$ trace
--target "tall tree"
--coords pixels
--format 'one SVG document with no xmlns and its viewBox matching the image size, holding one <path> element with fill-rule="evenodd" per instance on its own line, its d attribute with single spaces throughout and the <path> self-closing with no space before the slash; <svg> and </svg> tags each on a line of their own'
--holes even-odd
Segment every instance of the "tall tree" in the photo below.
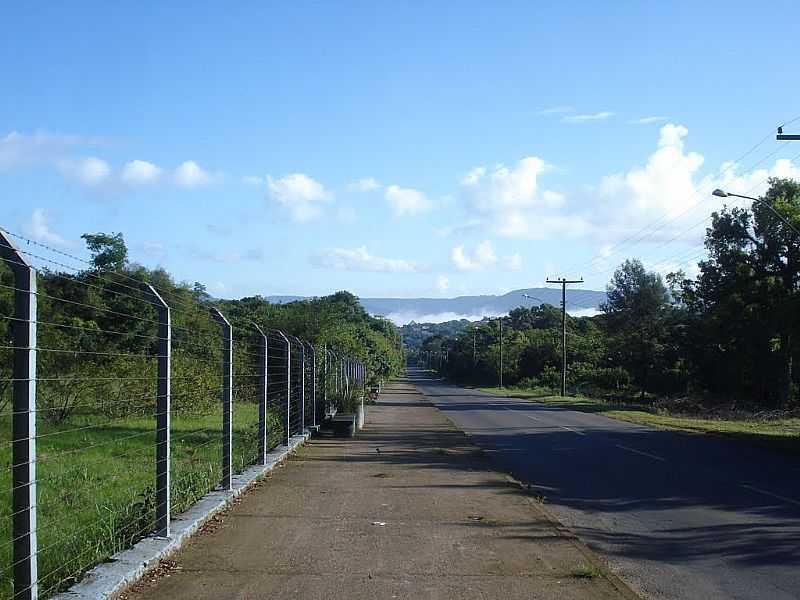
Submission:
<svg viewBox="0 0 800 600">
<path fill-rule="evenodd" d="M 683 300 L 696 318 L 695 347 L 705 347 L 706 357 L 695 355 L 696 362 L 708 366 L 702 374 L 708 387 L 717 391 L 755 393 L 763 400 L 782 407 L 790 398 L 793 379 L 793 356 L 797 351 L 797 312 L 800 307 L 798 280 L 800 273 L 800 238 L 776 213 L 800 229 L 800 183 L 784 179 L 770 179 L 768 192 L 749 208 L 726 208 L 712 215 L 712 226 L 707 230 L 705 245 L 709 252 L 709 259 L 700 263 L 700 274 L 696 281 L 683 281 Z"/>
<path fill-rule="evenodd" d="M 92 263 L 96 270 L 120 270 L 125 267 L 128 259 L 128 251 L 122 233 L 114 233 L 110 234 L 102 233 L 90 234 L 82 234 L 81 238 L 85 240 L 87 248 L 92 255 Z"/>
<path fill-rule="evenodd" d="M 609 331 L 614 338 L 613 352 L 623 366 L 629 369 L 641 391 L 642 398 L 646 392 L 652 372 L 659 360 L 663 348 L 664 322 L 669 305 L 669 295 L 660 274 L 648 272 L 639 260 L 626 260 L 616 271 L 607 288 L 607 301 L 601 305 L 601 310 L 606 314 Z"/>
</svg>

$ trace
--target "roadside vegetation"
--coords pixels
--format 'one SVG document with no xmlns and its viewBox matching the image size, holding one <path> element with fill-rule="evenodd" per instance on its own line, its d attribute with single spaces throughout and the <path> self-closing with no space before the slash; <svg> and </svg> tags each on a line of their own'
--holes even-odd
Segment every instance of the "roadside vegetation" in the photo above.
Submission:
<svg viewBox="0 0 800 600">
<path fill-rule="evenodd" d="M 721 435 L 740 439 L 766 447 L 794 454 L 800 454 L 800 417 L 787 417 L 782 414 L 718 411 L 682 413 L 679 407 L 666 403 L 638 404 L 634 402 L 612 402 L 578 396 L 572 397 L 561 397 L 553 394 L 553 390 L 516 388 L 481 387 L 480 390 L 500 396 L 529 400 L 568 410 L 601 414 L 607 417 L 651 427 Z"/>
<path fill-rule="evenodd" d="M 219 327 L 210 316 L 212 306 L 222 311 L 234 326 L 234 471 L 239 472 L 256 461 L 258 449 L 258 406 L 256 394 L 258 343 L 252 321 L 361 360 L 368 368 L 370 386 L 398 373 L 404 363 L 399 335 L 391 322 L 369 316 L 352 293 L 340 292 L 326 297 L 274 306 L 259 296 L 233 300 L 214 300 L 200 283 L 178 283 L 163 269 L 152 270 L 130 262 L 122 234 L 86 234 L 84 238 L 93 259 L 87 264 L 32 245 L 22 248 L 36 257 L 56 256 L 56 260 L 35 260 L 38 270 L 37 435 L 37 488 L 40 597 L 47 597 L 78 580 L 86 570 L 153 531 L 155 512 L 155 418 L 157 331 L 155 307 L 144 290 L 146 282 L 154 285 L 171 308 L 173 333 L 172 356 L 172 514 L 182 511 L 219 484 L 221 478 L 222 426 L 221 402 L 222 342 Z M 0 561 L 11 566 L 11 465 L 13 276 L 4 263 L 0 263 L 0 444 L 0 458 L 7 467 L 0 475 L 0 539 Z M 282 344 L 271 345 L 267 420 L 271 447 L 285 439 L 285 350 Z M 0 598 L 11 598 L 13 586 L 9 567 L 0 573 Z M 299 383 L 293 378 L 293 396 L 298 397 Z"/>
<path fill-rule="evenodd" d="M 708 256 L 699 263 L 696 278 L 679 271 L 664 276 L 647 270 L 639 260 L 624 260 L 607 286 L 607 299 L 596 317 L 567 317 L 568 393 L 574 398 L 556 398 L 561 382 L 561 308 L 547 305 L 512 310 L 503 322 L 503 382 L 515 394 L 643 424 L 741 436 L 791 448 L 796 447 L 800 422 L 800 374 L 794 366 L 800 354 L 800 239 L 773 211 L 800 230 L 800 183 L 773 178 L 765 196 L 749 208 L 726 208 L 714 213 L 704 241 Z M 447 360 L 436 360 L 442 374 L 455 382 L 480 387 L 497 386 L 500 360 L 499 323 L 485 320 L 452 336 L 434 335 L 426 339 L 419 354 L 409 359 L 423 361 L 426 352 Z M 582 309 L 568 303 L 567 309 Z"/>
</svg>

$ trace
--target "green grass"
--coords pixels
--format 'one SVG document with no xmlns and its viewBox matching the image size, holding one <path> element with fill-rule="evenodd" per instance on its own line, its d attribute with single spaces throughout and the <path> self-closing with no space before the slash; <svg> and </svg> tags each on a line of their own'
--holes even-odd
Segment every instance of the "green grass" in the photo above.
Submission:
<svg viewBox="0 0 800 600">
<path fill-rule="evenodd" d="M 705 418 L 651 411 L 639 405 L 614 404 L 583 397 L 563 397 L 548 395 L 541 390 L 529 390 L 491 387 L 478 389 L 492 394 L 529 400 L 569 410 L 596 413 L 619 420 L 658 428 L 727 436 L 792 454 L 800 454 L 800 418 L 790 418 L 763 420 L 750 418 L 732 419 Z"/>
<path fill-rule="evenodd" d="M 570 576 L 579 579 L 594 579 L 598 577 L 602 576 L 602 571 L 598 568 L 591 565 L 587 566 L 583 565 L 570 570 Z"/>
<path fill-rule="evenodd" d="M 128 547 L 153 530 L 155 511 L 155 438 L 153 418 L 127 418 L 113 421 L 95 416 L 80 416 L 58 426 L 38 423 L 37 450 L 39 575 L 40 597 L 46 598 L 78 580 L 87 569 Z M 172 421 L 172 481 L 171 490 L 173 514 L 182 511 L 219 484 L 221 477 L 221 412 L 207 415 L 174 415 Z M 0 522 L 0 560 L 5 568 L 0 575 L 0 598 L 12 597 L 11 560 L 11 514 L 10 446 L 7 437 L 0 451 L 0 458 L 7 467 L 0 475 L 2 518 Z M 254 403 L 236 403 L 234 414 L 234 471 L 239 472 L 255 461 L 258 449 L 257 427 L 258 407 Z M 273 417 L 270 421 L 273 444 L 284 434 Z M 11 425 L 7 422 L 0 425 L 0 430 L 7 436 Z"/>
</svg>

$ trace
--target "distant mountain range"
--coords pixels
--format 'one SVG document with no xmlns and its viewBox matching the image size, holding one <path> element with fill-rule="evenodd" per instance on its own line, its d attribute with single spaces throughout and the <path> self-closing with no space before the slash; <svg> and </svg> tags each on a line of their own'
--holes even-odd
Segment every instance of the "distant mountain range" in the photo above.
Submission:
<svg viewBox="0 0 800 600">
<path fill-rule="evenodd" d="M 515 290 L 503 295 L 460 296 L 453 298 L 360 298 L 361 303 L 370 314 L 384 316 L 401 325 L 414 321 L 419 322 L 441 322 L 460 319 L 479 320 L 486 316 L 494 316 L 508 313 L 511 309 L 521 306 L 531 306 L 544 303 L 560 306 L 561 300 L 561 290 L 552 288 L 530 288 Z M 581 289 L 575 286 L 569 286 L 567 294 L 567 307 L 569 312 L 580 314 L 593 314 L 606 298 L 605 292 Z M 268 296 L 267 300 L 274 303 L 284 303 L 304 299 L 298 296 Z M 525 298 L 523 294 L 535 297 L 538 301 Z"/>
</svg>

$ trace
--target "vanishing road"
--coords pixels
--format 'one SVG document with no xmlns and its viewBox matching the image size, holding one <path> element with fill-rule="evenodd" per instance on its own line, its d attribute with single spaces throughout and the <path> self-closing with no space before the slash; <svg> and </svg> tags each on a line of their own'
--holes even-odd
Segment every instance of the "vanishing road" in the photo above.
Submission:
<svg viewBox="0 0 800 600">
<path fill-rule="evenodd" d="M 531 486 L 531 492 L 544 497 L 548 509 L 609 562 L 613 569 L 644 597 L 662 599 L 800 599 L 800 460 L 721 438 L 652 429 L 609 419 L 602 416 L 553 408 L 546 405 L 493 396 L 431 380 L 412 370 L 410 376 L 420 390 L 478 445 L 488 452 L 498 467 Z"/>
</svg>

